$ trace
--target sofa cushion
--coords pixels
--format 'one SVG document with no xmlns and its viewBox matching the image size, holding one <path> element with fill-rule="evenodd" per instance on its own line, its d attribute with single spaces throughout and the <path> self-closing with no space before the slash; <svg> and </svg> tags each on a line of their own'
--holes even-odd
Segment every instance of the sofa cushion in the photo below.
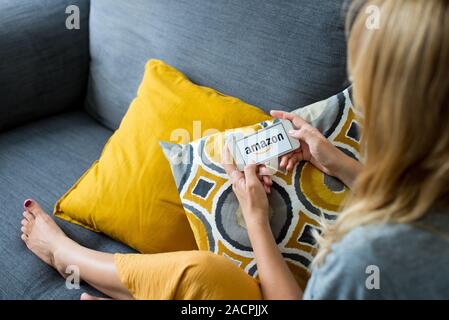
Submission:
<svg viewBox="0 0 449 320">
<path fill-rule="evenodd" d="M 41 0 L 37 1 L 21 0 L 1 0 L 0 6 L 0 131 L 28 121 L 74 107 L 79 107 L 84 97 L 87 84 L 89 62 L 88 41 L 88 26 L 89 0 Z M 69 16 L 66 12 L 66 8 L 71 5 L 78 6 L 80 13 L 80 30 L 68 30 L 65 26 L 65 21 Z"/>
<path fill-rule="evenodd" d="M 40 202 L 44 209 L 50 213 L 55 202 L 77 179 L 92 163 L 99 155 L 104 144 L 112 133 L 98 124 L 83 112 L 71 112 L 59 116 L 51 117 L 0 135 L 0 281 L 0 299 L 79 299 L 80 294 L 85 291 L 95 294 L 95 290 L 83 284 L 81 290 L 68 290 L 61 276 L 34 256 L 25 246 L 20 237 L 20 222 L 22 218 L 22 204 L 25 199 L 31 197 Z M 109 252 L 132 252 L 130 249 L 103 236 L 63 221 L 56 219 L 58 223 L 71 238 L 86 246 L 97 250 Z"/>
<path fill-rule="evenodd" d="M 223 95 L 210 88 L 195 85 L 177 70 L 161 61 L 151 60 L 147 65 L 145 75 L 137 94 L 119 128 L 106 145 L 99 159 L 58 202 L 55 207 L 55 214 L 64 219 L 104 233 L 134 248 L 142 253 L 154 253 L 191 250 L 197 249 L 194 237 L 177 192 L 176 186 L 171 177 L 170 168 L 159 145 L 159 140 L 185 143 L 211 133 L 229 128 L 247 125 L 270 118 L 264 112 L 235 98 Z"/>
<path fill-rule="evenodd" d="M 151 58 L 162 59 L 184 73 L 196 83 L 214 88 L 223 93 L 234 96 L 266 110 L 273 109 L 292 110 L 323 99 L 342 90 L 346 83 L 346 52 L 343 23 L 344 19 L 341 8 L 343 0 L 271 0 L 267 1 L 249 0 L 193 0 L 189 1 L 169 0 L 96 0 L 91 3 L 90 26 L 90 40 L 91 64 L 90 79 L 86 106 L 89 112 L 110 128 L 117 128 L 131 101 L 142 78 L 145 62 Z"/>
</svg>

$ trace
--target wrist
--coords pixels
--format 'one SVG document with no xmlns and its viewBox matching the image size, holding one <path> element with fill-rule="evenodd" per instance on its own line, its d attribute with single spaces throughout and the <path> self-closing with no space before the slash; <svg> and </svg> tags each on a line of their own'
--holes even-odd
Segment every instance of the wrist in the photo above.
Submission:
<svg viewBox="0 0 449 320">
<path fill-rule="evenodd" d="M 336 158 L 335 167 L 332 169 L 333 173 L 332 175 L 340 180 L 347 186 L 351 188 L 361 168 L 361 164 L 356 160 L 350 157 L 341 151 L 339 149 L 339 154 Z"/>
<path fill-rule="evenodd" d="M 326 174 L 340 179 L 340 177 L 343 173 L 345 171 L 344 167 L 346 166 L 346 158 L 345 160 L 346 155 L 340 150 L 335 146 L 331 146 L 334 148 L 334 152 L 330 153 L 331 157 L 330 155 L 327 159 L 327 163 L 325 165 L 326 170 Z"/>
<path fill-rule="evenodd" d="M 265 220 L 253 220 L 246 224 L 247 226 L 247 230 L 250 241 L 254 249 L 258 242 L 259 244 L 261 239 L 269 239 L 273 238 L 274 239 L 273 233 L 269 222 L 267 218 L 266 222 Z"/>
<path fill-rule="evenodd" d="M 252 211 L 253 217 L 251 217 L 245 218 L 245 222 L 248 229 L 248 230 L 252 230 L 271 229 L 269 221 L 268 214 L 265 212 L 255 213 L 257 212 Z"/>
</svg>

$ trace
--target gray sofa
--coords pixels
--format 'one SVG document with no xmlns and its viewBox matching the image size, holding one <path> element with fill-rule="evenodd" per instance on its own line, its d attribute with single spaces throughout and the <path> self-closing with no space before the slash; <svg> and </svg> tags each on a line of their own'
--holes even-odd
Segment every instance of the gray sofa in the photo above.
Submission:
<svg viewBox="0 0 449 320">
<path fill-rule="evenodd" d="M 291 110 L 335 94 L 346 86 L 346 54 L 342 1 L 329 0 L 63 0 L 1 0 L 0 5 L 0 299 L 78 299 L 82 291 L 97 293 L 85 284 L 80 290 L 69 290 L 59 275 L 32 255 L 20 240 L 20 223 L 24 198 L 37 199 L 50 213 L 56 201 L 98 157 L 105 143 L 119 124 L 141 81 L 146 61 L 151 58 L 161 59 L 179 69 L 195 82 L 238 97 L 267 111 L 273 108 Z M 133 252 L 129 248 L 106 237 L 65 222 L 58 221 L 67 234 L 87 247 L 108 252 Z M 66 8 L 73 4 L 80 8 L 80 29 L 66 29 Z"/>
</svg>

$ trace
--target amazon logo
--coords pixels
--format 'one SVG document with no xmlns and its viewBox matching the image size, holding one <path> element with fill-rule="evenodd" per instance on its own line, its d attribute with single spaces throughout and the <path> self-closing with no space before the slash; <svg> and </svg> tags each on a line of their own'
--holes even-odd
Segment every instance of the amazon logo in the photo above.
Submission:
<svg viewBox="0 0 449 320">
<path fill-rule="evenodd" d="M 275 145 L 281 141 L 285 140 L 286 138 L 283 133 L 278 133 L 280 134 L 270 137 L 269 137 L 261 141 L 246 147 L 245 146 L 245 151 L 246 155 L 256 154 L 259 155 L 266 153 L 272 149 Z"/>
</svg>

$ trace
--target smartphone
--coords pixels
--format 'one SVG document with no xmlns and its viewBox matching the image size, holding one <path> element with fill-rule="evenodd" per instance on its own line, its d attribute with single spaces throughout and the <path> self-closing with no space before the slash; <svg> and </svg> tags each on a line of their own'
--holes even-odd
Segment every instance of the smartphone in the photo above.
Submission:
<svg viewBox="0 0 449 320">
<path fill-rule="evenodd" d="M 244 137 L 232 136 L 228 142 L 231 152 L 237 167 L 240 171 L 244 170 L 245 166 L 251 163 L 264 164 L 273 163 L 273 160 L 277 159 L 284 155 L 300 148 L 300 142 L 296 139 L 289 136 L 288 131 L 295 129 L 289 120 L 280 120 L 272 125 L 262 129 L 253 134 Z"/>
</svg>

